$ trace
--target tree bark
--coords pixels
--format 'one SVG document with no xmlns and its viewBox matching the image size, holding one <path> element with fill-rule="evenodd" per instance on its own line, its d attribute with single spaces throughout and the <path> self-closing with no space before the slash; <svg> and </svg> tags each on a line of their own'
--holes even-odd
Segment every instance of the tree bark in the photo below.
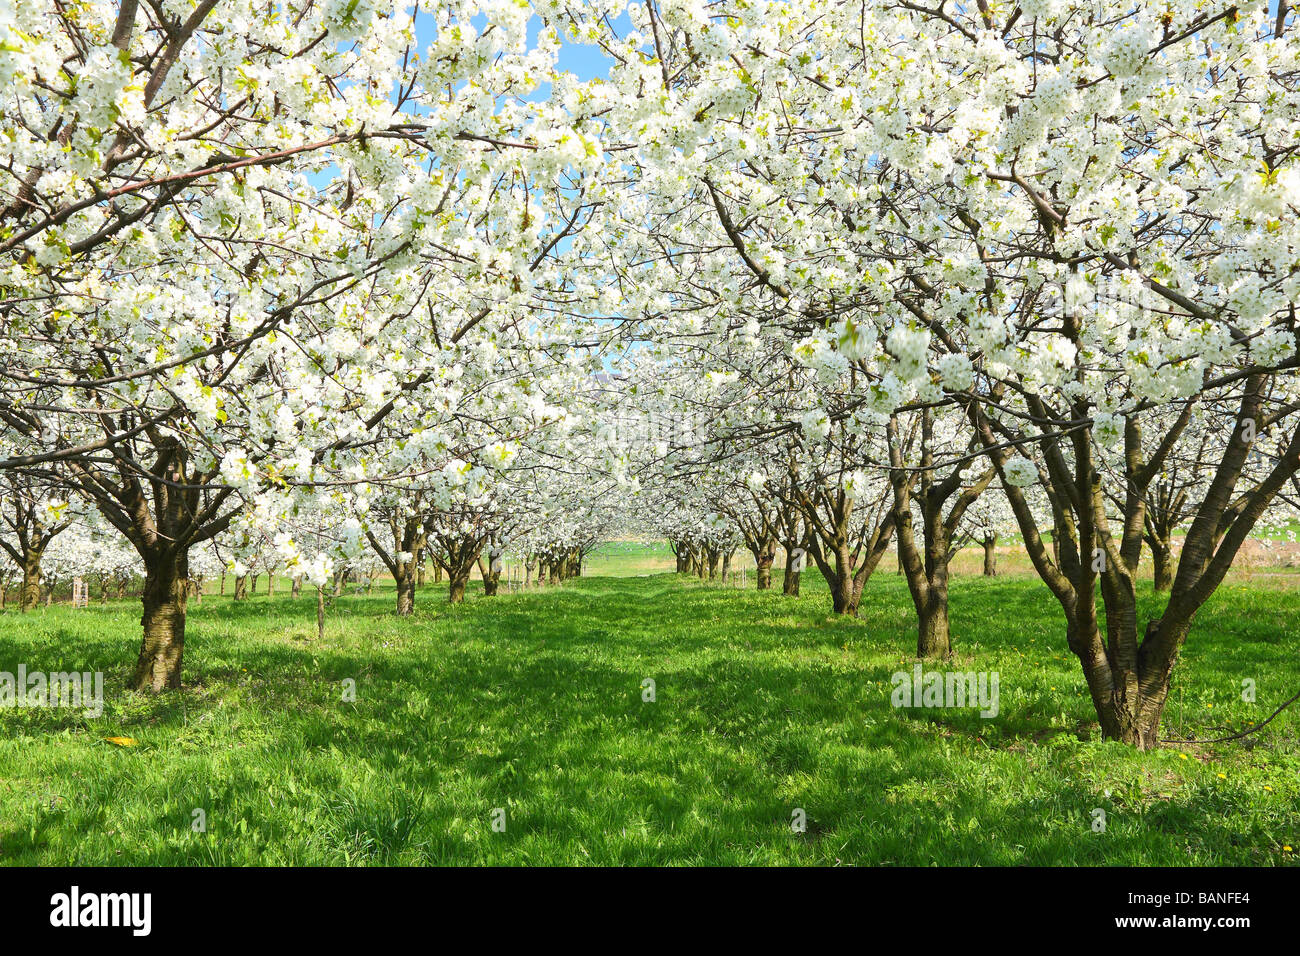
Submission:
<svg viewBox="0 0 1300 956">
<path fill-rule="evenodd" d="M 939 600 L 934 600 L 932 595 L 932 599 L 919 613 L 918 642 L 918 657 L 926 659 L 946 660 L 952 656 L 952 651 L 949 628 L 948 604 L 946 594 Z"/>
<path fill-rule="evenodd" d="M 858 608 L 858 600 L 855 599 L 852 575 L 840 572 L 833 577 L 825 576 L 831 591 L 833 611 L 836 615 L 849 616 L 856 616 Z"/>
<path fill-rule="evenodd" d="M 41 564 L 42 554 L 40 550 L 30 549 L 25 552 L 22 566 L 23 576 L 20 594 L 20 610 L 25 613 L 29 609 L 34 608 L 40 603 L 41 597 L 42 573 Z"/>
<path fill-rule="evenodd" d="M 1172 586 L 1174 575 L 1174 564 L 1171 546 L 1166 542 L 1162 542 L 1152 539 L 1150 543 L 1154 568 L 1154 591 L 1159 592 L 1169 592 Z"/>
<path fill-rule="evenodd" d="M 1237 488 L 1266 398 L 1267 375 L 1255 372 L 1246 378 L 1232 435 L 1228 437 L 1205 494 L 1193 510 L 1168 601 L 1158 618 L 1148 619 L 1144 632 L 1138 625 L 1136 585 L 1146 513 L 1146 493 L 1154 476 L 1161 472 L 1191 414 L 1190 402 L 1150 456 L 1145 458 L 1139 422 L 1129 417 L 1125 430 L 1125 495 L 1121 535 L 1113 535 L 1089 429 L 1078 429 L 1070 435 L 1074 461 L 1069 463 L 1053 440 L 1042 443 L 1045 467 L 1052 482 L 1045 487 L 1055 513 L 1053 543 L 1059 561 L 1051 560 L 1023 491 L 1008 481 L 1003 467 L 1011 452 L 997 440 L 1012 430 L 1001 424 L 997 435 L 976 404 L 969 412 L 977 434 L 998 470 L 1030 559 L 1065 611 L 1068 645 L 1081 664 L 1104 737 L 1145 750 L 1159 745 L 1159 722 L 1169 693 L 1170 676 L 1198 611 L 1221 584 L 1241 546 L 1273 499 L 1300 467 L 1300 425 L 1294 428 L 1283 450 L 1250 491 Z M 1106 637 L 1100 635 L 1096 590 L 1099 582 L 1105 609 Z M 1029 396 L 1030 413 L 1042 417 L 1048 413 L 1040 399 Z M 1070 409 L 1071 415 L 1087 415 L 1087 404 L 1081 400 Z M 1092 556 L 1100 550 L 1105 560 L 1098 563 Z"/>
<path fill-rule="evenodd" d="M 800 582 L 801 572 L 797 572 L 793 570 L 791 560 L 789 556 L 789 549 L 787 549 L 786 563 L 784 568 L 783 589 L 783 594 L 787 596 L 798 597 L 800 592 Z"/>
<path fill-rule="evenodd" d="M 187 554 L 174 555 L 168 550 L 146 562 L 146 578 L 143 596 L 143 639 L 131 687 L 136 690 L 158 693 L 164 690 L 180 688 L 185 635 L 188 567 Z"/>
<path fill-rule="evenodd" d="M 484 596 L 497 596 L 499 588 L 500 571 L 493 571 L 489 563 L 485 563 L 480 557 L 478 564 L 484 587 Z"/>
<path fill-rule="evenodd" d="M 896 418 L 887 427 L 890 448 L 891 482 L 894 490 L 893 513 L 899 563 L 906 578 L 918 619 L 917 658 L 947 660 L 952 656 L 949 616 L 949 581 L 953 539 L 966 513 L 988 486 L 996 472 L 991 468 L 972 484 L 966 484 L 960 469 L 954 469 L 942 478 L 934 473 L 933 423 L 931 410 L 922 411 L 920 455 L 921 474 L 910 473 L 906 467 Z M 919 513 L 921 538 L 918 546 L 914 513 Z M 985 538 L 986 566 L 992 549 Z M 945 516 L 944 508 L 950 500 L 952 504 Z M 920 483 L 913 494 L 914 483 Z"/>
<path fill-rule="evenodd" d="M 923 539 L 924 555 L 919 552 L 913 535 L 911 510 L 901 512 L 896 519 L 898 550 L 904 564 L 905 576 L 918 618 L 917 657 L 923 659 L 948 660 L 952 655 L 949 615 L 949 537 L 937 502 L 932 502 L 929 509 L 923 509 L 924 533 Z"/>
<path fill-rule="evenodd" d="M 395 576 L 397 591 L 397 601 L 396 612 L 398 616 L 410 616 L 414 609 L 416 585 L 416 577 L 408 566 Z"/>
<path fill-rule="evenodd" d="M 1095 624 L 1090 626 L 1086 618 L 1067 625 L 1067 637 L 1081 660 L 1103 737 L 1130 745 L 1140 750 L 1155 749 L 1159 743 L 1159 725 L 1168 696 L 1173 663 L 1152 670 L 1145 668 L 1136 660 L 1112 662 L 1108 659 Z M 1136 622 L 1134 617 L 1117 610 L 1108 610 L 1107 631 L 1109 641 L 1123 640 L 1136 643 Z M 1148 631 L 1158 631 L 1161 622 L 1157 620 L 1148 624 Z"/>
<path fill-rule="evenodd" d="M 463 602 L 470 571 L 466 569 L 462 572 L 453 572 L 449 574 L 449 603 L 455 604 Z"/>
</svg>

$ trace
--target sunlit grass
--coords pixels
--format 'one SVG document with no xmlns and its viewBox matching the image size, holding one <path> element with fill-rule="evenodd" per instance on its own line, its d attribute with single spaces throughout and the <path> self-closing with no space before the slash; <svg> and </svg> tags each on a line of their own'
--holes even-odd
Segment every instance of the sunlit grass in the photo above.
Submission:
<svg viewBox="0 0 1300 956">
<path fill-rule="evenodd" d="M 438 586 L 426 587 L 410 620 L 393 617 L 391 588 L 381 581 L 370 596 L 345 595 L 330 612 L 324 641 L 315 641 L 314 600 L 290 600 L 287 585 L 243 603 L 210 596 L 191 609 L 184 692 L 153 699 L 123 692 L 138 640 L 137 604 L 0 615 L 0 670 L 104 670 L 108 707 L 98 720 L 68 711 L 0 710 L 0 862 L 34 864 L 708 863 L 713 864 L 1276 864 L 1290 862 L 1300 838 L 1300 719 L 1285 713 L 1258 738 L 1229 745 L 1173 747 L 1143 755 L 1100 741 L 1079 669 L 1066 650 L 1061 616 L 1047 591 L 1030 577 L 957 576 L 952 597 L 958 668 L 1000 672 L 1000 714 L 988 721 L 969 711 L 901 712 L 890 707 L 890 674 L 912 666 L 912 610 L 902 580 L 885 568 L 870 582 L 859 621 L 831 621 L 825 586 L 811 573 L 798 600 L 638 569 L 672 554 L 631 549 L 602 557 L 611 576 L 589 577 L 555 588 L 447 606 Z M 1183 656 L 1165 723 L 1166 735 L 1214 736 L 1262 718 L 1300 685 L 1294 634 L 1300 611 L 1298 591 L 1227 585 L 1199 618 Z M 791 831 L 794 809 L 807 811 L 807 832 Z M 1256 703 L 1240 699 L 1246 677 L 1257 681 Z M 492 831 L 493 809 L 505 809 L 506 832 Z M 1096 807 L 1106 812 L 1106 832 L 1091 829 Z M 642 701 L 644 679 L 655 680 L 656 701 Z M 192 830 L 196 808 L 206 814 L 207 833 Z M 348 679 L 356 683 L 356 703 L 342 701 Z"/>
</svg>

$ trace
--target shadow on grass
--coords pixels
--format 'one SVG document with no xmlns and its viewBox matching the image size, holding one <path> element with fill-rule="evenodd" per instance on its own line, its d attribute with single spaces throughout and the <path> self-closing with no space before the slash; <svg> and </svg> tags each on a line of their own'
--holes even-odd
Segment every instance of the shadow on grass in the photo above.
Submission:
<svg viewBox="0 0 1300 956">
<path fill-rule="evenodd" d="M 0 764 L 36 793 L 47 780 L 83 794 L 67 811 L 49 812 L 0 792 L 0 859 L 33 861 L 88 840 L 90 859 L 139 863 L 668 862 L 1053 863 L 1254 861 L 1269 837 L 1259 817 L 1241 818 L 1242 802 L 1191 780 L 1166 781 L 1163 758 L 1076 739 L 1071 729 L 1093 717 L 1049 594 L 1022 581 L 962 579 L 954 584 L 953 620 L 961 669 L 997 669 L 1004 675 L 998 720 L 983 720 L 971 711 L 900 711 L 890 705 L 891 673 L 911 669 L 914 631 L 905 585 L 891 574 L 873 579 L 857 621 L 831 621 L 826 590 L 806 580 L 803 598 L 731 589 L 665 574 L 647 578 L 588 578 L 553 588 L 445 604 L 445 589 L 425 588 L 410 619 L 395 617 L 391 589 L 341 597 L 329 612 L 325 640 L 316 641 L 313 596 L 206 600 L 191 609 L 186 691 L 154 699 L 122 693 L 137 626 L 125 610 L 51 612 L 38 626 L 0 629 L 0 662 L 21 659 L 33 668 L 79 657 L 113 664 L 106 719 L 92 723 L 56 712 L 6 714 L 10 737 L 41 755 L 36 763 L 0 747 Z M 1279 648 L 1259 626 L 1221 610 L 1223 631 L 1204 641 L 1205 665 L 1216 678 L 1270 660 Z M 204 807 L 213 821 L 213 838 L 201 843 L 186 831 L 191 807 Z M 95 743 L 110 730 L 138 735 L 140 747 L 126 752 Z M 506 834 L 491 833 L 488 814 L 499 807 L 510 818 Z M 1102 836 L 1090 828 L 1092 809 L 1105 808 L 1112 823 Z M 796 807 L 808 813 L 809 831 L 796 835 L 788 824 Z M 104 859 L 104 848 L 129 832 L 125 857 Z M 647 678 L 656 682 L 653 702 L 643 698 Z"/>
</svg>

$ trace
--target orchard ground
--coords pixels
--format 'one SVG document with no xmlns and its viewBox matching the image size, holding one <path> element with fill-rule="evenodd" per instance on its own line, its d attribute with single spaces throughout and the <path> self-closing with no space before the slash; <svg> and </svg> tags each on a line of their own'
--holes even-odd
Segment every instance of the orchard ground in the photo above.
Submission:
<svg viewBox="0 0 1300 956">
<path fill-rule="evenodd" d="M 620 541 L 589 559 L 586 576 L 557 587 L 485 598 L 472 586 L 466 605 L 447 606 L 443 584 L 423 587 L 412 618 L 396 618 L 390 581 L 338 599 L 317 642 L 314 599 L 291 599 L 287 582 L 241 603 L 211 594 L 190 606 L 184 691 L 153 698 L 123 692 L 139 642 L 138 602 L 0 615 L 0 671 L 105 671 L 106 707 L 97 720 L 70 710 L 0 709 L 0 864 L 1199 864 L 1294 865 L 1300 843 L 1300 714 L 1288 710 L 1259 734 L 1231 743 L 1170 745 L 1148 754 L 1101 741 L 1080 670 L 1066 649 L 1060 608 L 1013 548 L 1002 549 L 1002 576 L 981 578 L 978 547 L 959 554 L 951 601 L 957 657 L 945 670 L 998 671 L 999 715 L 985 720 L 972 710 L 899 710 L 891 706 L 891 674 L 913 668 L 914 614 L 903 582 L 886 560 L 868 585 L 858 620 L 831 620 L 829 594 L 817 573 L 805 573 L 801 598 L 737 588 L 675 575 L 667 547 Z M 1260 721 L 1300 687 L 1300 662 L 1288 643 L 1300 619 L 1300 573 L 1262 562 L 1236 570 L 1199 616 L 1175 676 L 1163 736 L 1213 738 Z M 1256 681 L 1256 702 L 1241 699 L 1246 679 Z M 642 699 L 645 679 L 655 680 L 655 701 Z M 790 826 L 798 809 L 807 815 L 803 833 Z M 355 681 L 355 703 L 342 700 L 348 680 Z"/>
</svg>

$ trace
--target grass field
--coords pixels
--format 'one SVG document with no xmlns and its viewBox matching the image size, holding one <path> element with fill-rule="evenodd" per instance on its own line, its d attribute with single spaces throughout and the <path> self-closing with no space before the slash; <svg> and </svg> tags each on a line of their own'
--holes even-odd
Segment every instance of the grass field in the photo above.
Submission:
<svg viewBox="0 0 1300 956">
<path fill-rule="evenodd" d="M 968 573 L 953 581 L 954 669 L 1000 672 L 1000 714 L 986 721 L 970 710 L 901 711 L 890 706 L 891 673 L 912 668 L 912 611 L 902 579 L 882 569 L 868 586 L 860 620 L 831 621 L 826 587 L 811 573 L 798 600 L 655 572 L 671 554 L 621 542 L 588 563 L 589 576 L 555 588 L 446 605 L 441 587 L 423 589 L 412 619 L 393 617 L 391 589 L 342 597 L 330 612 L 325 640 L 315 640 L 314 601 L 282 593 L 238 603 L 213 596 L 190 608 L 185 692 L 151 699 L 122 692 L 138 641 L 136 603 L 0 614 L 0 670 L 104 670 L 107 709 L 95 720 L 69 710 L 0 709 L 0 864 L 1294 864 L 1300 833 L 1300 718 L 1287 711 L 1258 736 L 1231 744 L 1171 746 L 1145 755 L 1100 741 L 1079 669 L 1064 647 L 1062 620 L 1046 588 L 1022 573 L 988 580 Z M 1295 630 L 1300 617 L 1300 589 L 1231 581 L 1200 616 L 1181 662 L 1164 727 L 1167 736 L 1211 737 L 1261 719 L 1300 686 Z M 1257 681 L 1256 703 L 1240 699 L 1246 678 Z M 792 813 L 807 816 L 806 832 L 791 830 Z M 656 683 L 654 702 L 642 700 L 646 677 Z M 356 701 L 341 699 L 348 679 L 356 682 Z M 492 829 L 495 809 L 504 810 L 505 832 Z M 1093 832 L 1097 808 L 1105 812 L 1105 832 Z M 207 832 L 194 831 L 195 810 L 203 811 Z"/>
</svg>

